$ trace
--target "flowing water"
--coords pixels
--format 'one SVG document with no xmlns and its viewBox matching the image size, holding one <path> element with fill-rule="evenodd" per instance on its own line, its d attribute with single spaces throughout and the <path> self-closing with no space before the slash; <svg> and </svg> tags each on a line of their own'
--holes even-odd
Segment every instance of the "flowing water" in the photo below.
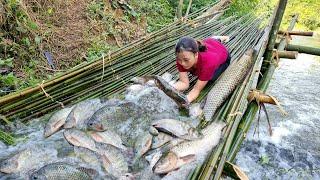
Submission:
<svg viewBox="0 0 320 180">
<path fill-rule="evenodd" d="M 269 135 L 266 117 L 261 111 L 260 126 L 256 128 L 256 134 L 254 131 L 258 121 L 254 121 L 240 150 L 236 158 L 236 164 L 240 166 L 246 173 L 250 179 L 320 179 L 320 135 L 319 131 L 320 125 L 320 87 L 320 57 L 303 54 L 299 54 L 298 58 L 294 60 L 286 59 L 281 60 L 268 89 L 267 93 L 278 98 L 278 99 L 288 113 L 288 116 L 283 117 L 275 106 L 266 105 L 271 122 L 273 133 L 272 137 Z M 315 46 L 318 46 L 320 39 L 317 39 Z M 302 39 L 298 38 L 295 42 Z M 259 129 L 259 137 L 257 132 Z"/>
</svg>

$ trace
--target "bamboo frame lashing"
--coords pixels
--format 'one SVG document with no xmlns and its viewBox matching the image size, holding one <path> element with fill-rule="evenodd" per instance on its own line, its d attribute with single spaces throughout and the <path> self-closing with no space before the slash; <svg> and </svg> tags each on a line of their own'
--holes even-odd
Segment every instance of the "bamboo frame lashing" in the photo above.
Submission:
<svg viewBox="0 0 320 180">
<path fill-rule="evenodd" d="M 57 103 L 60 104 L 60 105 L 63 109 L 65 107 L 63 103 L 59 101 L 54 100 L 52 96 L 46 92 L 43 86 L 44 82 L 44 79 L 41 84 L 38 84 L 45 96 L 51 99 L 52 101 Z"/>
</svg>

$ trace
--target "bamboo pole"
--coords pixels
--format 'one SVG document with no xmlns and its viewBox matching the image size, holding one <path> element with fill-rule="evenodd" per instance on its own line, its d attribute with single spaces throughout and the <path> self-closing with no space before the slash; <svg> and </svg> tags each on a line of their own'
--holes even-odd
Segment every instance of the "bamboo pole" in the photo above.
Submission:
<svg viewBox="0 0 320 180">
<path fill-rule="evenodd" d="M 297 57 L 299 52 L 297 51 L 276 51 L 278 54 L 279 58 L 296 59 Z"/>
<path fill-rule="evenodd" d="M 270 32 L 267 48 L 266 52 L 264 57 L 266 57 L 263 59 L 271 59 L 272 55 L 273 55 L 273 51 L 277 36 L 277 31 L 278 33 L 279 29 L 282 19 L 287 3 L 287 0 L 279 0 L 278 7 L 275 16 L 274 22 L 272 26 L 272 28 Z M 264 73 L 263 71 L 262 73 Z"/>
<path fill-rule="evenodd" d="M 303 53 L 313 55 L 320 56 L 320 48 L 311 47 L 299 45 L 287 44 L 285 48 L 286 50 L 291 51 L 298 51 L 299 53 Z"/>
<path fill-rule="evenodd" d="M 280 30 L 279 29 L 278 34 L 284 35 L 283 34 L 293 35 L 304 36 L 313 36 L 313 33 L 315 32 L 311 32 L 299 31 L 287 31 Z"/>
</svg>

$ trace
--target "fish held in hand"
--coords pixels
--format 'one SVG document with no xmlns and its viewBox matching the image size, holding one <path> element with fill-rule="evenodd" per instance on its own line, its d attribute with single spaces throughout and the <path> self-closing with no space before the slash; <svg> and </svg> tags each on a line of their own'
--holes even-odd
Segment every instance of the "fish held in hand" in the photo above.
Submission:
<svg viewBox="0 0 320 180">
<path fill-rule="evenodd" d="M 144 78 L 147 80 L 154 80 L 157 87 L 162 90 L 165 94 L 171 98 L 177 103 L 179 107 L 184 108 L 188 108 L 190 103 L 189 102 L 186 96 L 187 95 L 185 95 L 177 90 L 173 87 L 165 80 L 160 76 L 154 75 L 148 75 L 150 76 L 145 76 L 141 77 Z"/>
</svg>

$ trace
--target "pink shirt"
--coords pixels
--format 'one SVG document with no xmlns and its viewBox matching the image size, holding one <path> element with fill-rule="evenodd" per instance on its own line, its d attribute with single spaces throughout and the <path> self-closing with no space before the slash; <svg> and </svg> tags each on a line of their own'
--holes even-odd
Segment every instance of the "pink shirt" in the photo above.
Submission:
<svg viewBox="0 0 320 180">
<path fill-rule="evenodd" d="M 205 52 L 199 52 L 196 68 L 186 69 L 184 69 L 182 65 L 178 63 L 178 59 L 176 62 L 177 68 L 180 72 L 190 72 L 194 75 L 198 76 L 198 79 L 202 81 L 207 81 L 211 80 L 212 77 L 217 68 L 222 64 L 225 63 L 228 56 L 228 51 L 225 46 L 218 41 L 218 40 L 211 38 L 207 38 L 202 41 L 206 45 L 207 49 Z"/>
</svg>

